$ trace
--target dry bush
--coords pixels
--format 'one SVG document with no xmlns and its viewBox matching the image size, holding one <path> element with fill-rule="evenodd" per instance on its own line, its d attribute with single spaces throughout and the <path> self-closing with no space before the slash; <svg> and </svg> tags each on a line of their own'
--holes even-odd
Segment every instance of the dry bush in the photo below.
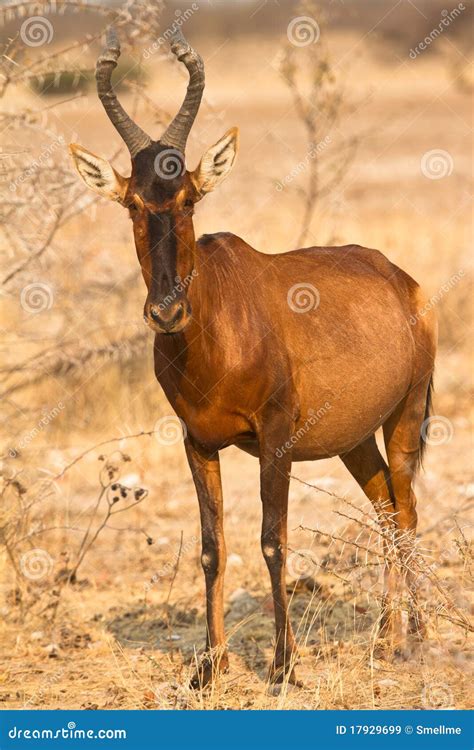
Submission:
<svg viewBox="0 0 474 750">
<path fill-rule="evenodd" d="M 139 485 L 131 486 L 121 479 L 131 458 L 119 449 L 107 455 L 99 454 L 98 490 L 86 508 L 58 508 L 60 492 L 57 482 L 87 454 L 82 454 L 53 478 L 41 479 L 26 487 L 19 478 L 21 473 L 9 476 L 6 471 L 0 474 L 1 483 L 0 492 L 1 544 L 11 565 L 15 580 L 8 598 L 12 605 L 19 607 L 20 622 L 24 625 L 42 614 L 50 627 L 54 626 L 62 592 L 66 585 L 85 585 L 78 577 L 78 570 L 104 530 L 113 528 L 114 517 L 132 510 L 147 497 L 148 491 Z M 149 545 L 153 540 L 141 529 L 123 527 L 127 530 L 141 533 Z"/>
<path fill-rule="evenodd" d="M 307 174 L 304 187 L 296 185 L 296 190 L 303 208 L 300 229 L 294 240 L 295 247 L 302 247 L 307 241 L 311 225 L 322 198 L 330 194 L 347 174 L 361 136 L 354 134 L 341 136 L 339 130 L 341 124 L 350 114 L 355 104 L 348 101 L 346 89 L 341 76 L 332 62 L 327 43 L 323 40 L 327 27 L 327 18 L 321 5 L 311 0 L 305 0 L 295 8 L 296 20 L 289 25 L 288 38 L 280 62 L 280 72 L 289 92 L 298 118 L 304 129 L 306 140 L 306 150 L 301 154 L 302 158 L 287 175 L 278 182 L 278 189 L 285 189 L 299 173 Z M 337 137 L 337 148 L 334 148 L 334 138 Z M 305 41 L 304 50 L 298 45 Z M 332 143 L 334 149 L 325 150 Z M 315 44 L 306 42 L 315 38 Z"/>
<path fill-rule="evenodd" d="M 121 362 L 125 373 L 142 353 L 145 340 L 143 329 L 133 325 L 112 326 L 110 311 L 139 279 L 139 271 L 119 280 L 104 273 L 88 274 L 84 260 L 95 256 L 93 225 L 100 210 L 99 201 L 80 184 L 67 155 L 67 120 L 72 110 L 80 119 L 81 93 L 65 97 L 60 84 L 64 76 L 77 82 L 92 74 L 102 30 L 62 45 L 55 39 L 53 22 L 57 17 L 71 18 L 78 13 L 102 17 L 103 25 L 114 21 L 119 29 L 125 53 L 134 56 L 133 69 L 127 70 L 127 60 L 119 75 L 127 72 L 127 83 L 135 84 L 129 73 L 140 74 L 141 66 L 136 62 L 143 45 L 154 38 L 158 25 L 160 5 L 132 0 L 114 10 L 101 5 L 66 1 L 53 4 L 14 2 L 0 9 L 0 17 L 14 27 L 14 34 L 4 43 L 0 95 L 0 122 L 6 138 L 0 161 L 3 192 L 0 220 L 2 263 L 1 283 L 5 334 L 9 336 L 9 351 L 1 367 L 3 415 L 10 422 L 10 442 L 44 412 L 53 408 L 65 390 L 54 386 L 59 380 L 68 381 L 67 393 L 76 394 L 75 372 L 83 382 L 106 364 Z M 93 325 L 86 331 L 83 324 L 85 309 L 93 310 Z M 71 418 L 78 405 L 69 397 L 63 417 Z M 33 5 L 37 16 L 42 9 L 44 16 L 31 27 L 29 14 Z M 85 224 L 89 233 L 78 242 L 72 238 Z M 141 88 L 133 87 L 136 105 Z M 11 446 L 7 443 L 3 452 L 7 453 Z M 50 33 L 54 48 L 48 45 Z M 42 35 L 48 37 L 42 45 Z"/>
</svg>

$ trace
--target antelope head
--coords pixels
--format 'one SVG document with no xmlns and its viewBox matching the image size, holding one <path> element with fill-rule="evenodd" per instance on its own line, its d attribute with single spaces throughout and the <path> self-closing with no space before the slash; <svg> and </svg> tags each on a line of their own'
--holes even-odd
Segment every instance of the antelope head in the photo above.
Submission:
<svg viewBox="0 0 474 750">
<path fill-rule="evenodd" d="M 120 45 L 114 30 L 110 29 L 107 34 L 106 48 L 97 61 L 96 76 L 98 95 L 110 120 L 128 148 L 131 158 L 131 177 L 123 177 L 107 161 L 74 143 L 69 146 L 75 167 L 84 183 L 95 192 L 126 207 L 132 220 L 136 248 L 148 292 L 144 308 L 144 320 L 155 332 L 171 334 L 184 330 L 192 314 L 187 292 L 194 268 L 195 240 L 192 217 L 195 203 L 221 183 L 233 167 L 238 145 L 238 129 L 232 128 L 205 153 L 195 171 L 187 171 L 185 163 L 185 152 L 187 139 L 199 109 L 205 82 L 203 61 L 186 41 L 179 29 L 172 34 L 171 51 L 187 68 L 189 80 L 186 96 L 178 113 L 159 139 L 154 141 L 130 118 L 119 102 L 111 83 L 111 77 L 120 55 Z"/>
</svg>

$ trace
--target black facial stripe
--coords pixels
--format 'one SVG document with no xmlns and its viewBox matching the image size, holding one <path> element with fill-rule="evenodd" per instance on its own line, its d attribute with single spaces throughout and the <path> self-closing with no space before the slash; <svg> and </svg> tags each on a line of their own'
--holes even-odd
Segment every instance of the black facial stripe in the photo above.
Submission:
<svg viewBox="0 0 474 750">
<path fill-rule="evenodd" d="M 151 293 L 158 301 L 167 297 L 173 290 L 177 273 L 177 247 L 174 216 L 170 211 L 158 214 L 149 213 L 148 218 L 151 262 L 152 278 Z"/>
</svg>

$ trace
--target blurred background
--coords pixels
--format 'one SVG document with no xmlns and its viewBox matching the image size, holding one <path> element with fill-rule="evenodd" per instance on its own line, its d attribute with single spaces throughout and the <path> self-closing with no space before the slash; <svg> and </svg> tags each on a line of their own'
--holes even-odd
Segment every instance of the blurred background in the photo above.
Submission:
<svg viewBox="0 0 474 750">
<path fill-rule="evenodd" d="M 2 201 L 0 210 L 2 457 L 1 529 L 4 651 L 14 655 L 5 669 L 4 699 L 12 705 L 91 707 L 155 707 L 158 681 L 169 705 L 195 706 L 195 699 L 170 687 L 203 639 L 203 583 L 200 570 L 198 509 L 179 429 L 153 374 L 152 334 L 141 321 L 145 294 L 126 210 L 88 193 L 73 171 L 66 146 L 73 141 L 110 160 L 123 175 L 130 172 L 129 158 L 96 97 L 93 74 L 103 28 L 113 20 L 119 29 L 124 51 L 115 77 L 121 101 L 146 131 L 157 138 L 183 101 L 187 73 L 170 56 L 166 36 L 176 23 L 206 62 L 206 91 L 188 146 L 188 169 L 231 125 L 240 127 L 239 157 L 229 180 L 197 207 L 195 234 L 232 231 L 260 251 L 273 254 L 300 246 L 359 244 L 379 249 L 421 283 L 440 320 L 440 349 L 436 374 L 435 414 L 425 468 L 418 481 L 421 542 L 441 575 L 455 585 L 442 607 L 467 613 L 468 529 L 474 486 L 470 472 L 471 313 L 472 91 L 471 47 L 472 4 L 430 0 L 333 0 L 320 3 L 270 0 L 99 3 L 51 2 L 3 2 L 0 8 L 0 100 Z M 360 679 L 362 654 L 376 617 L 378 577 L 341 588 L 327 567 L 349 562 L 334 539 L 302 532 L 301 525 L 340 535 L 346 520 L 333 514 L 348 497 L 369 508 L 337 459 L 293 466 L 295 475 L 318 488 L 291 482 L 291 549 L 309 551 L 311 573 L 324 595 L 313 613 L 315 586 L 294 599 L 310 675 L 325 673 L 303 697 L 275 706 L 261 688 L 272 637 L 266 570 L 259 551 L 258 463 L 232 447 L 222 454 L 229 554 L 228 615 L 241 675 L 263 674 L 247 696 L 240 682 L 212 699 L 230 707 L 366 708 L 381 701 L 385 707 L 460 707 L 466 703 L 464 628 L 458 624 L 432 640 L 434 672 L 426 660 L 392 688 Z M 352 649 L 343 668 L 337 655 L 345 640 Z M 292 578 L 301 579 L 301 560 L 306 556 L 293 558 Z M 147 647 L 160 648 L 159 667 L 150 660 Z M 452 550 L 438 567 L 441 547 Z M 347 530 L 357 536 L 357 520 Z"/>
</svg>

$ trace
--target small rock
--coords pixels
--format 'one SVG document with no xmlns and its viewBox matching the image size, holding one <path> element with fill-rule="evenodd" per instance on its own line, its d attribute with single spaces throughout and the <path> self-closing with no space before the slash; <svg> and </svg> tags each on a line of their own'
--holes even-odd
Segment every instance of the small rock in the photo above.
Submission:
<svg viewBox="0 0 474 750">
<path fill-rule="evenodd" d="M 37 641 L 41 640 L 44 636 L 44 632 L 42 631 L 33 631 L 31 634 L 31 640 L 36 641 Z"/>
<path fill-rule="evenodd" d="M 243 617 L 253 611 L 259 606 L 259 602 L 246 590 L 242 588 L 238 588 L 230 595 L 229 600 L 231 604 L 231 609 L 230 609 L 233 618 L 238 617 Z"/>
<path fill-rule="evenodd" d="M 338 486 L 338 480 L 333 477 L 324 476 L 326 477 L 320 477 L 309 480 L 309 484 L 314 485 L 325 488 L 332 488 Z"/>
<path fill-rule="evenodd" d="M 235 553 L 231 553 L 227 558 L 227 564 L 230 566 L 239 566 L 243 565 L 243 561 L 240 555 L 239 555 Z"/>
<path fill-rule="evenodd" d="M 58 658 L 59 654 L 59 649 L 58 645 L 54 643 L 51 643 L 46 646 L 46 650 L 49 658 Z"/>
<path fill-rule="evenodd" d="M 278 697 L 283 694 L 287 694 L 286 695 L 294 693 L 298 694 L 302 685 L 284 684 L 276 684 L 270 683 L 267 685 L 266 694 L 270 697 Z"/>
<path fill-rule="evenodd" d="M 121 477 L 121 483 L 122 483 L 127 487 L 134 487 L 140 484 L 141 483 L 141 479 L 138 474 L 134 473 L 129 473 L 131 474 L 126 474 L 125 476 Z"/>
<path fill-rule="evenodd" d="M 169 511 L 173 511 L 179 509 L 179 501 L 177 500 L 169 500 L 166 504 L 166 509 Z"/>
<path fill-rule="evenodd" d="M 229 601 L 232 603 L 248 595 L 248 592 L 243 588 L 237 588 L 231 593 L 229 597 Z"/>
</svg>

